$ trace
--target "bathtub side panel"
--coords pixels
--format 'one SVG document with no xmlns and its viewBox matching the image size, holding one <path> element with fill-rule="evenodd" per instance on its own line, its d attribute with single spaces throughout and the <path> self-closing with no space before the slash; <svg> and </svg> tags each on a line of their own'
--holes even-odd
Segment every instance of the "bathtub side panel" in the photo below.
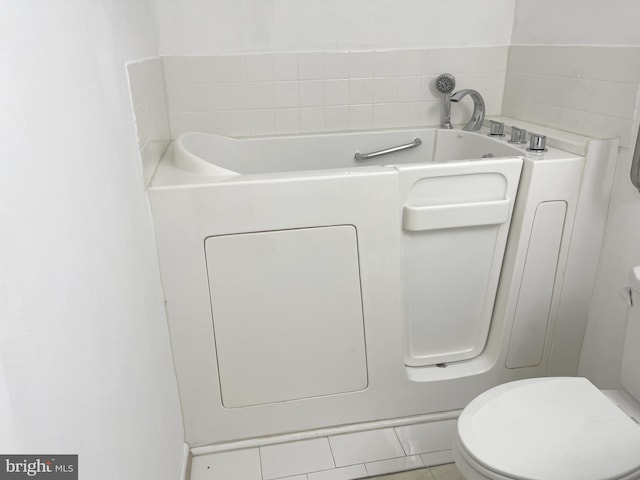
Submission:
<svg viewBox="0 0 640 480">
<path fill-rule="evenodd" d="M 158 247 L 175 361 L 183 407 L 187 442 L 194 446 L 266 435 L 284 431 L 306 430 L 323 426 L 357 422 L 387 416 L 394 397 L 388 393 L 399 388 L 403 378 L 402 339 L 398 326 L 399 288 L 397 227 L 399 223 L 396 173 L 392 168 L 360 174 L 336 174 L 259 182 L 232 182 L 193 188 L 151 189 L 150 195 L 157 234 Z M 229 338 L 215 338 L 222 331 L 214 330 L 205 255 L 205 239 L 214 236 L 335 227 L 350 229 L 357 253 L 361 294 L 361 309 L 364 322 L 359 328 L 351 315 L 350 342 L 342 341 L 344 358 L 352 358 L 352 363 L 344 368 L 353 372 L 342 390 L 351 392 L 300 399 L 278 397 L 275 384 L 265 403 L 227 408 L 223 403 L 218 366 L 220 361 L 215 348 L 217 342 L 230 342 Z M 357 344 L 358 331 L 365 334 L 367 378 L 362 357 L 348 351 Z M 326 341 L 331 343 L 331 336 L 345 334 L 329 319 Z M 323 356 L 330 368 L 320 372 L 324 376 L 340 366 L 328 360 L 326 352 Z M 316 260 L 307 263 L 321 269 L 323 262 Z M 335 293 L 335 286 L 328 285 L 326 291 Z M 307 385 L 313 385 L 313 377 L 305 378 Z M 264 384 L 261 393 L 271 391 Z M 340 268 L 335 262 L 324 262 Z"/>
</svg>

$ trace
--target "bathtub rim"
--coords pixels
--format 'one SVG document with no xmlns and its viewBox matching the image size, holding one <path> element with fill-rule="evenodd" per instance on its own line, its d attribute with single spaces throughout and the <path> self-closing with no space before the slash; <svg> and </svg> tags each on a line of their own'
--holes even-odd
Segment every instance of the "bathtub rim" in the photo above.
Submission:
<svg viewBox="0 0 640 480">
<path fill-rule="evenodd" d="M 469 132 L 457 129 L 452 130 L 430 127 L 414 127 L 412 128 L 382 129 L 355 131 L 262 136 L 258 137 L 227 137 L 219 134 L 193 131 L 183 133 L 171 142 L 156 171 L 161 170 L 162 175 L 155 175 L 149 186 L 159 186 L 155 176 L 164 177 L 168 170 L 173 170 L 180 184 L 186 183 L 188 174 L 193 181 L 200 177 L 195 183 L 200 184 L 202 177 L 207 177 L 207 184 L 240 176 L 245 177 L 266 178 L 270 175 L 285 176 L 292 174 L 301 175 L 313 172 L 348 171 L 360 171 L 371 168 L 442 162 L 434 160 L 439 153 L 438 148 L 442 136 L 470 137 L 476 141 L 493 144 L 506 151 L 494 158 L 503 158 L 526 155 L 526 149 L 489 137 L 482 132 Z M 292 139 L 296 141 L 312 140 L 317 142 L 319 138 L 335 138 L 340 139 L 373 137 L 377 135 L 392 136 L 396 134 L 411 137 L 421 136 L 423 140 L 423 148 L 429 149 L 427 158 L 417 161 L 393 161 L 397 156 L 384 157 L 383 161 L 355 161 L 363 164 L 340 165 L 324 167 L 311 167 L 257 171 L 243 172 L 233 170 L 227 166 L 217 165 L 191 151 L 186 141 L 194 137 L 194 142 L 203 141 L 219 142 L 214 147 L 220 148 L 222 154 L 227 150 L 233 150 L 235 145 L 248 145 L 265 141 Z M 464 158 L 443 160 L 444 162 L 482 159 L 480 153 L 477 157 L 465 155 Z M 203 148 L 201 143 L 194 148 Z"/>
</svg>

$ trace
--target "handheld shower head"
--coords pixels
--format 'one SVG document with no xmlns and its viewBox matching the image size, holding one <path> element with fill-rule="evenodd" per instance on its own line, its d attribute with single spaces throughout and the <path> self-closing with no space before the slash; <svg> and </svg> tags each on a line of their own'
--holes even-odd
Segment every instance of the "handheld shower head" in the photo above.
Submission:
<svg viewBox="0 0 640 480">
<path fill-rule="evenodd" d="M 451 94 L 455 88 L 456 84 L 455 77 L 451 74 L 447 73 L 443 73 L 436 78 L 436 88 L 440 93 L 447 94 Z"/>
<path fill-rule="evenodd" d="M 450 97 L 457 84 L 453 75 L 448 73 L 443 73 L 436 78 L 435 84 L 437 91 L 443 94 L 443 120 L 442 127 L 449 129 L 453 128 L 451 124 L 451 112 Z"/>
</svg>

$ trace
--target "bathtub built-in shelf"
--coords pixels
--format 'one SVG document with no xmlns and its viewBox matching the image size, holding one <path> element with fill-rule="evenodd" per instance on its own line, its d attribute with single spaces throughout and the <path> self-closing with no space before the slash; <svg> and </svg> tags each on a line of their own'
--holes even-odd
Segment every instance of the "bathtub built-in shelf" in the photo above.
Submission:
<svg viewBox="0 0 640 480">
<path fill-rule="evenodd" d="M 410 231 L 420 231 L 453 228 L 457 228 L 487 225 L 494 225 L 508 222 L 513 203 L 511 199 L 500 200 L 475 203 L 464 203 L 432 206 L 408 205 L 403 206 L 403 229 Z"/>
</svg>

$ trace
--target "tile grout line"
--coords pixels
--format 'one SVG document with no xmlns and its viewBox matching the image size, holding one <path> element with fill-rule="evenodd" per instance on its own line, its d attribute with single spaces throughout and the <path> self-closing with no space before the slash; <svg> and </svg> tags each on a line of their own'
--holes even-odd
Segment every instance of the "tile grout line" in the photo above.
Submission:
<svg viewBox="0 0 640 480">
<path fill-rule="evenodd" d="M 405 457 L 409 456 L 408 455 L 401 440 L 400 439 L 396 429 L 396 427 L 392 427 L 394 433 L 400 445 L 402 450 L 404 453 Z"/>
<path fill-rule="evenodd" d="M 326 438 L 328 443 L 334 466 L 334 469 L 338 468 L 337 465 L 337 461 L 336 463 L 335 457 L 332 446 L 330 441 L 330 437 L 328 436 L 324 437 Z"/>
<path fill-rule="evenodd" d="M 431 468 L 432 467 L 425 467 L 425 469 L 427 469 L 432 480 L 436 480 L 435 474 L 433 472 Z"/>
<path fill-rule="evenodd" d="M 394 457 L 378 460 L 367 462 L 364 463 L 365 468 L 369 476 L 373 476 L 369 472 L 367 465 L 382 462 L 407 458 L 417 456 L 422 464 L 422 466 L 420 467 L 413 468 L 402 470 L 395 472 L 391 472 L 379 475 L 378 476 L 390 475 L 393 474 L 398 473 L 425 468 L 430 468 L 425 465 L 420 455 L 416 454 L 416 455 L 407 456 L 407 455 L 402 456 Z"/>
<path fill-rule="evenodd" d="M 319 470 L 302 474 L 308 477 L 308 476 L 315 473 L 321 473 L 333 471 L 340 469 L 344 469 L 361 465 L 364 467 L 366 472 L 366 468 L 364 463 L 356 463 L 358 464 L 354 464 L 340 467 L 336 467 L 331 469 Z M 281 479 L 273 479 L 276 480 L 284 480 L 290 477 L 284 477 Z"/>
<path fill-rule="evenodd" d="M 260 468 L 260 472 L 262 480 L 266 480 L 264 478 L 264 475 L 262 463 L 262 453 L 261 451 L 262 447 L 258 447 L 258 451 Z"/>
</svg>

